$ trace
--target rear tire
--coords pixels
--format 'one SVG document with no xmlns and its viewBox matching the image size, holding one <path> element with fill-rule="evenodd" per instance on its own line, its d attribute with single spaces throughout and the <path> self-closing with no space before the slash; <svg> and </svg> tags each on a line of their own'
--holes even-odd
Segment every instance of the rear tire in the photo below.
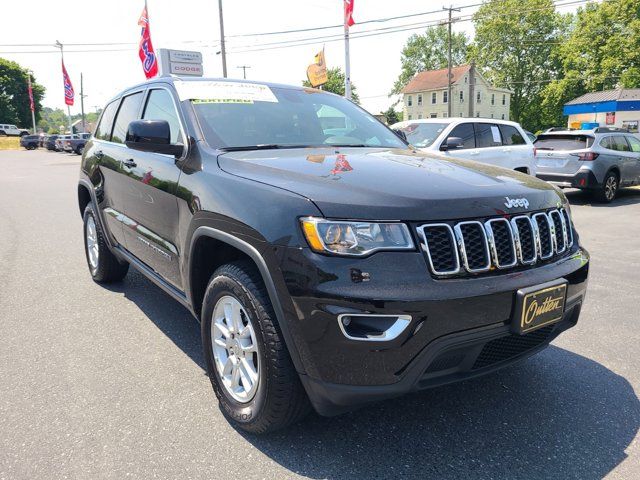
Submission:
<svg viewBox="0 0 640 480">
<path fill-rule="evenodd" d="M 110 250 L 106 242 L 105 236 L 101 228 L 92 202 L 90 202 L 85 209 L 83 218 L 84 222 L 84 241 L 86 258 L 90 273 L 94 281 L 98 283 L 110 283 L 120 281 L 126 276 L 130 264 L 120 262 Z"/>
<path fill-rule="evenodd" d="M 289 355 L 261 276 L 251 262 L 237 261 L 218 268 L 211 277 L 204 298 L 201 317 L 203 348 L 208 374 L 224 415 L 233 424 L 246 431 L 254 433 L 266 433 L 283 428 L 303 418 L 310 410 L 310 403 Z M 234 367 L 239 372 L 234 383 Z M 252 379 L 256 379 L 257 385 L 252 385 Z M 230 322 L 228 317 L 239 318 Z M 252 370 L 247 370 L 247 360 Z M 235 316 L 226 312 L 238 312 Z M 240 335 L 236 330 L 246 332 Z"/>
<path fill-rule="evenodd" d="M 619 179 L 617 173 L 613 171 L 607 173 L 602 184 L 594 193 L 596 200 L 603 203 L 608 203 L 612 202 L 615 198 L 619 189 Z"/>
</svg>

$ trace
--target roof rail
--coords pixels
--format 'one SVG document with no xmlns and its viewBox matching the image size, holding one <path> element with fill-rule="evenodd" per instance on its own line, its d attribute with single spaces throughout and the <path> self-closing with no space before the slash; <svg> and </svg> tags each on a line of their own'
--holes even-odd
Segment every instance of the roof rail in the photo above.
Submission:
<svg viewBox="0 0 640 480">
<path fill-rule="evenodd" d="M 629 131 L 627 128 L 611 127 L 598 127 L 594 129 L 594 133 L 603 133 L 616 132 L 620 132 L 629 133 Z"/>
</svg>

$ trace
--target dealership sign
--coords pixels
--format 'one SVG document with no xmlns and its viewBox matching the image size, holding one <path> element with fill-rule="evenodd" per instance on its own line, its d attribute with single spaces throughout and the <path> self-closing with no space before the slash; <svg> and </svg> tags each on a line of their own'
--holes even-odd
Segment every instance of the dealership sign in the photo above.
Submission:
<svg viewBox="0 0 640 480">
<path fill-rule="evenodd" d="M 194 76 L 203 77 L 202 55 L 201 52 L 193 51 L 174 50 L 164 49 L 159 49 L 160 65 L 160 76 L 178 75 L 181 76 Z"/>
<path fill-rule="evenodd" d="M 615 123 L 615 112 L 607 112 L 606 115 L 606 125 L 614 125 Z"/>
</svg>

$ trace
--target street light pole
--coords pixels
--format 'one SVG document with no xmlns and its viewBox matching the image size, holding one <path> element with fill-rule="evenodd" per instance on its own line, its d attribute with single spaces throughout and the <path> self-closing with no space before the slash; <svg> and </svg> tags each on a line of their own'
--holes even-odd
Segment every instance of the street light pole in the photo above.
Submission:
<svg viewBox="0 0 640 480">
<path fill-rule="evenodd" d="M 223 77 L 227 79 L 226 51 L 225 46 L 224 24 L 223 19 L 223 11 L 222 0 L 218 0 L 219 6 L 219 14 L 220 30 L 221 52 L 222 61 Z"/>
<path fill-rule="evenodd" d="M 55 46 L 60 49 L 62 65 L 64 65 L 64 63 L 63 44 L 57 40 Z M 67 105 L 68 112 L 69 132 L 71 134 L 73 134 L 72 122 L 71 118 L 70 107 L 71 106 Z M 64 76 L 63 78 L 63 89 L 64 87 Z"/>
<path fill-rule="evenodd" d="M 459 12 L 461 9 L 450 6 L 447 8 L 443 7 L 444 10 L 448 10 L 448 22 L 446 22 L 448 25 L 448 82 L 447 105 L 448 117 L 452 117 L 452 48 L 452 23 L 455 21 L 452 17 L 452 12 L 454 11 Z"/>
</svg>

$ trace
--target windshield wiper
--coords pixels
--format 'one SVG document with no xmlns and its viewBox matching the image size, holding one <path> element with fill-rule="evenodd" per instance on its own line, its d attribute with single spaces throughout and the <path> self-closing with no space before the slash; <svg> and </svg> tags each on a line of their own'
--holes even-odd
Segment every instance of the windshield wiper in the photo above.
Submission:
<svg viewBox="0 0 640 480">
<path fill-rule="evenodd" d="M 256 144 L 258 145 L 234 146 L 224 147 L 220 147 L 219 150 L 228 152 L 237 151 L 266 150 L 275 149 L 309 148 L 312 145 L 283 144 Z"/>
</svg>

